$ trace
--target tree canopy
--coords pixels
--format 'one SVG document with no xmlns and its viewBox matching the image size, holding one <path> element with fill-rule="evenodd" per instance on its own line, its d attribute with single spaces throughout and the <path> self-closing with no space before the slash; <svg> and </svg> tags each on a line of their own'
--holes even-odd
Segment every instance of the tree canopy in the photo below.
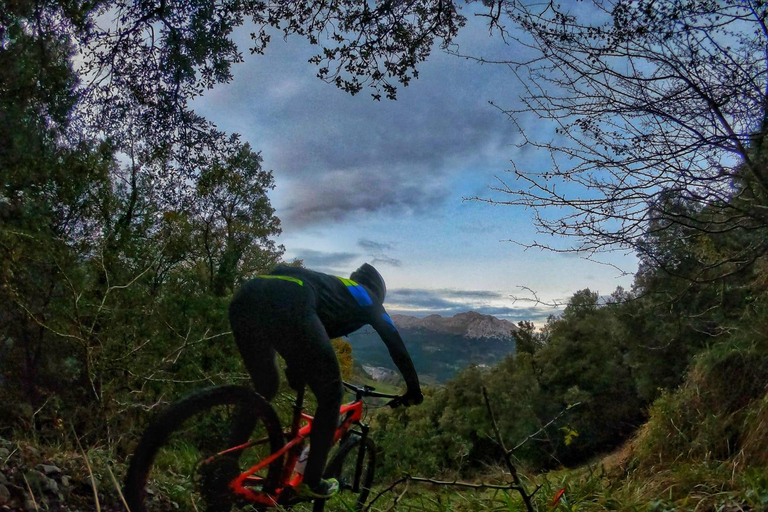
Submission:
<svg viewBox="0 0 768 512">
<path fill-rule="evenodd" d="M 62 418 L 89 439 L 116 440 L 147 412 L 187 387 L 243 378 L 229 335 L 226 314 L 227 299 L 239 282 L 278 263 L 284 250 L 275 241 L 281 226 L 267 194 L 274 186 L 272 172 L 263 168 L 260 154 L 236 134 L 226 134 L 191 109 L 191 101 L 209 89 L 232 78 L 232 65 L 245 60 L 233 37 L 234 30 L 247 24 L 253 28 L 251 53 L 263 53 L 274 35 L 305 37 L 319 49 L 314 60 L 319 77 L 354 95 L 369 86 L 374 98 L 391 97 L 417 75 L 417 65 L 429 55 L 435 40 L 447 45 L 464 21 L 451 1 L 383 2 L 373 5 L 365 1 L 290 3 L 243 0 L 166 2 L 21 0 L 0 3 L 0 220 L 0 385 L 0 393 L 5 403 L 18 403 L 0 419 L 0 428 L 36 425 L 46 413 Z"/>
</svg>

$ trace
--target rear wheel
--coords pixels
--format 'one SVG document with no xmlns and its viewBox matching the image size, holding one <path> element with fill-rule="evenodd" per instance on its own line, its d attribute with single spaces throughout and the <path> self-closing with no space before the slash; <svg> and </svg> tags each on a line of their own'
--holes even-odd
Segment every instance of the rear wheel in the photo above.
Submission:
<svg viewBox="0 0 768 512">
<path fill-rule="evenodd" d="M 267 401 L 249 389 L 238 386 L 221 386 L 200 391 L 176 403 L 154 420 L 146 430 L 133 455 L 125 480 L 125 496 L 131 512 L 167 511 L 228 512 L 236 500 L 228 485 L 238 475 L 283 445 L 282 433 L 277 416 Z M 254 475 L 255 479 L 247 485 L 255 491 L 269 490 L 274 487 L 282 470 L 283 459 L 279 458 L 262 471 Z M 246 447 L 224 454 L 220 452 L 246 443 Z"/>
<path fill-rule="evenodd" d="M 344 502 L 346 509 L 352 509 L 362 511 L 369 497 L 374 478 L 375 460 L 375 444 L 371 438 L 352 435 L 344 441 L 326 469 L 325 478 L 336 478 L 339 482 L 339 491 L 338 498 Z"/>
</svg>

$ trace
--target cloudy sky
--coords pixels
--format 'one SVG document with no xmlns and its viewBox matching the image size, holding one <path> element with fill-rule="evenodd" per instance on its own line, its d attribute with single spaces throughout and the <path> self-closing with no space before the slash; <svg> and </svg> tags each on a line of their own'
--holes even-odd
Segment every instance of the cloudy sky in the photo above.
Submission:
<svg viewBox="0 0 768 512">
<path fill-rule="evenodd" d="M 286 42 L 276 36 L 264 56 L 250 56 L 234 70 L 235 80 L 212 91 L 195 104 L 195 109 L 226 131 L 241 133 L 263 155 L 265 167 L 274 171 L 276 188 L 270 196 L 284 227 L 278 241 L 286 247 L 286 259 L 301 258 L 309 268 L 346 276 L 366 260 L 376 266 L 386 279 L 389 291 L 386 304 L 390 311 L 421 316 L 432 313 L 450 315 L 470 309 L 512 320 L 541 320 L 557 310 L 517 299 L 532 296 L 524 290 L 531 289 L 544 301 L 564 301 L 577 290 L 588 287 L 605 294 L 631 283 L 631 276 L 620 277 L 617 269 L 569 256 L 524 249 L 508 239 L 526 243 L 538 238 L 531 224 L 530 212 L 517 208 L 491 205 L 464 199 L 477 196 L 492 197 L 491 188 L 510 166 L 510 159 L 524 167 L 545 168 L 549 156 L 517 148 L 520 138 L 511 122 L 489 102 L 513 107 L 519 94 L 513 74 L 504 66 L 483 65 L 435 50 L 431 58 L 420 67 L 420 78 L 407 88 L 399 88 L 397 101 L 373 101 L 367 90 L 353 97 L 316 78 L 317 67 L 306 62 L 316 49 L 296 38 Z M 461 53 L 501 59 L 520 50 L 490 36 L 479 18 L 470 20 L 457 41 Z M 615 254 L 606 260 L 632 272 L 637 267 L 631 255 Z M 517 119 L 527 129 L 543 134 L 554 129 L 531 118 Z M 248 27 L 237 36 L 242 48 L 248 48 Z"/>
</svg>

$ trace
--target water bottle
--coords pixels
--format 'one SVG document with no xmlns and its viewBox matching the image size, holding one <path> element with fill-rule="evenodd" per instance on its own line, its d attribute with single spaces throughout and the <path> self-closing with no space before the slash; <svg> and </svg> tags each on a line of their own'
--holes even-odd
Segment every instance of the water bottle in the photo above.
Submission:
<svg viewBox="0 0 768 512">
<path fill-rule="evenodd" d="M 309 456 L 310 446 L 306 445 L 302 451 L 297 461 L 295 468 L 295 472 L 300 475 L 303 475 L 305 470 L 306 464 Z"/>
</svg>

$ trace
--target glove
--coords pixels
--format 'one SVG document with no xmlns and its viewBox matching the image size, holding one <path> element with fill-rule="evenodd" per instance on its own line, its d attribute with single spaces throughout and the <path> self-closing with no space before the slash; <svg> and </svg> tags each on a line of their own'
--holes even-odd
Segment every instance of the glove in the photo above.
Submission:
<svg viewBox="0 0 768 512">
<path fill-rule="evenodd" d="M 408 389 L 406 393 L 400 398 L 400 404 L 407 406 L 418 405 L 422 403 L 424 399 L 424 397 L 419 387 L 414 390 Z"/>
</svg>

